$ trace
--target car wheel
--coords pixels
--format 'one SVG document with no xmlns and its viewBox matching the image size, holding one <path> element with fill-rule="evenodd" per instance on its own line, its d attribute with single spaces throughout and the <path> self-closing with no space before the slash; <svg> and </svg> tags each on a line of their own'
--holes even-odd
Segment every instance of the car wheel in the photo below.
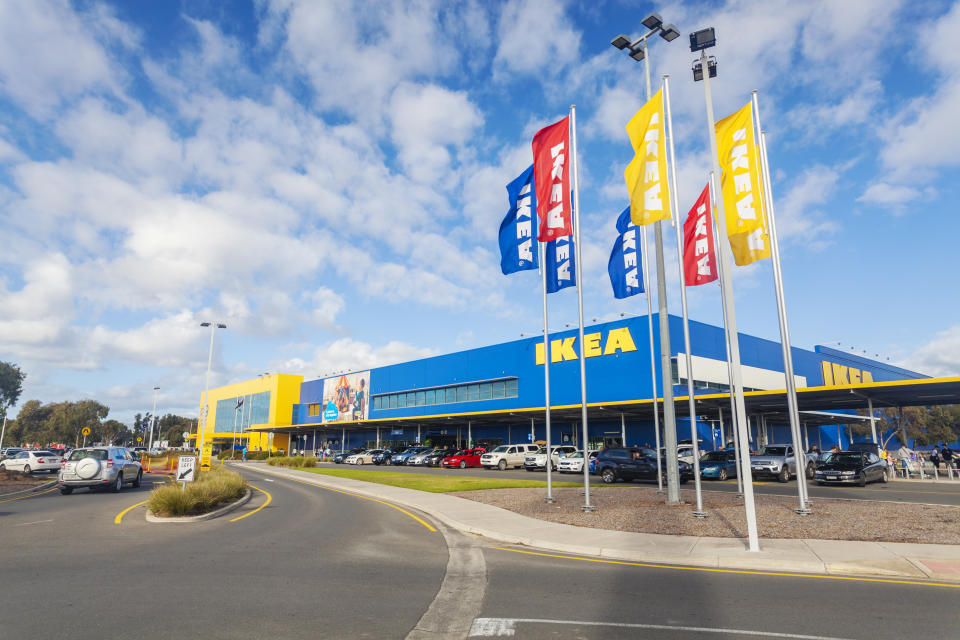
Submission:
<svg viewBox="0 0 960 640">
<path fill-rule="evenodd" d="M 0 464 L 0 472 L 6 472 L 7 470 L 5 466 L 6 465 Z"/>
<path fill-rule="evenodd" d="M 728 476 L 727 472 L 725 468 L 721 468 L 718 474 L 718 480 L 723 481 L 727 480 Z"/>
<path fill-rule="evenodd" d="M 783 483 L 788 482 L 791 476 L 789 469 L 789 467 L 785 464 L 780 472 L 777 477 L 778 482 Z"/>
<path fill-rule="evenodd" d="M 865 487 L 867 483 L 867 479 L 866 472 L 862 471 L 860 474 L 858 482 L 859 486 L 864 487 Z"/>
<path fill-rule="evenodd" d="M 815 476 L 815 466 L 813 463 L 809 463 L 806 468 L 806 479 L 813 479 Z"/>
<path fill-rule="evenodd" d="M 139 471 L 132 485 L 135 488 L 140 488 L 141 484 L 142 476 L 142 471 L 143 470 Z"/>
<path fill-rule="evenodd" d="M 459 466 L 460 469 L 462 469 L 466 468 L 467 465 L 465 461 L 460 461 Z"/>
<path fill-rule="evenodd" d="M 32 471 L 29 465 L 25 465 L 23 468 L 22 473 L 25 475 L 31 475 Z"/>
<path fill-rule="evenodd" d="M 60 493 L 64 495 L 68 495 L 72 494 L 73 490 L 73 487 L 61 487 L 60 489 Z"/>
<path fill-rule="evenodd" d="M 363 465 L 364 463 L 363 459 L 361 458 L 362 459 L 357 459 L 356 462 L 357 465 Z"/>
<path fill-rule="evenodd" d="M 505 460 L 500 460 L 497 466 L 500 471 L 505 471 L 507 465 Z"/>
<path fill-rule="evenodd" d="M 612 484 L 616 482 L 616 474 L 614 470 L 610 468 L 605 468 L 601 473 L 601 478 L 604 483 L 608 484 Z"/>
<path fill-rule="evenodd" d="M 881 477 L 881 481 L 882 483 L 886 483 L 889 481 L 888 472 L 885 468 L 882 472 Z"/>
<path fill-rule="evenodd" d="M 123 480 L 122 473 L 118 473 L 117 476 L 116 481 L 111 487 L 111 492 L 116 493 L 121 491 L 123 486 Z"/>
</svg>

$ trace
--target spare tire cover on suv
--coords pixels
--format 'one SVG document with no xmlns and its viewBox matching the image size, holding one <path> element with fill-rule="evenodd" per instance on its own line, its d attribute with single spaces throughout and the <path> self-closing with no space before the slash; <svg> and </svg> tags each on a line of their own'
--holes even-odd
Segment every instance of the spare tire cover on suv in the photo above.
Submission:
<svg viewBox="0 0 960 640">
<path fill-rule="evenodd" d="M 84 458 L 77 462 L 75 466 L 74 471 L 78 477 L 89 480 L 97 476 L 100 471 L 100 461 L 94 458 Z"/>
</svg>

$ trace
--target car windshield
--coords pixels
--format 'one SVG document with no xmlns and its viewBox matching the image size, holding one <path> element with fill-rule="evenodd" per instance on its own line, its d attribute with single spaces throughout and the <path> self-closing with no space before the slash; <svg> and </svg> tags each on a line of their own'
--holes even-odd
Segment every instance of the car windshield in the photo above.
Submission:
<svg viewBox="0 0 960 640">
<path fill-rule="evenodd" d="M 724 452 L 715 451 L 706 453 L 702 456 L 701 461 L 705 462 L 712 461 L 726 461 L 728 455 Z"/>
<path fill-rule="evenodd" d="M 831 457 L 830 462 L 840 464 L 860 464 L 862 457 L 860 452 L 840 452 L 835 454 Z"/>
<path fill-rule="evenodd" d="M 54 455 L 54 454 L 48 451 L 37 451 L 33 452 L 35 456 L 40 457 L 49 457 Z"/>
<path fill-rule="evenodd" d="M 76 461 L 88 458 L 91 458 L 99 460 L 108 460 L 108 452 L 105 450 L 98 449 L 96 450 L 76 450 L 71 453 L 69 460 Z"/>
<path fill-rule="evenodd" d="M 469 455 L 469 452 L 465 450 L 461 450 L 451 454 L 451 456 L 464 456 Z"/>
<path fill-rule="evenodd" d="M 782 446 L 765 446 L 760 449 L 757 455 L 764 456 L 786 456 L 786 447 Z"/>
<path fill-rule="evenodd" d="M 498 447 L 492 452 L 495 453 L 501 452 L 499 453 L 506 452 L 509 448 L 509 447 L 505 445 L 503 445 Z"/>
<path fill-rule="evenodd" d="M 565 457 L 570 458 L 582 458 L 584 453 L 580 452 L 572 452 L 574 453 L 570 453 Z"/>
</svg>

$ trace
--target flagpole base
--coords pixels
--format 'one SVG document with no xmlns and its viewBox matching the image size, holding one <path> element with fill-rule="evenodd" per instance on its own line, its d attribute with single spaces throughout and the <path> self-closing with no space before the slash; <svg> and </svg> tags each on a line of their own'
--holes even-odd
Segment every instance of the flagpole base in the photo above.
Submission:
<svg viewBox="0 0 960 640">
<path fill-rule="evenodd" d="M 596 507 L 592 505 L 583 505 L 582 507 L 582 511 L 585 512 L 592 512 L 596 511 Z"/>
<path fill-rule="evenodd" d="M 556 499 L 551 496 L 549 496 L 544 498 L 544 502 L 547 503 L 555 503 L 556 501 Z"/>
<path fill-rule="evenodd" d="M 708 517 L 708 513 L 704 511 L 693 511 L 692 513 L 695 518 L 702 519 Z"/>
<path fill-rule="evenodd" d="M 808 508 L 796 508 L 795 507 L 794 512 L 800 515 L 808 515 L 812 514 L 812 510 Z"/>
</svg>

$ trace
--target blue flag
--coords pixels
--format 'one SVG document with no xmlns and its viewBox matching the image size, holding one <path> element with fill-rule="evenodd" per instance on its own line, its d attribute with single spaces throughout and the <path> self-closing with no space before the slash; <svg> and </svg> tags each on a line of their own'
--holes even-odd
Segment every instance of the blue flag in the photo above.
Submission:
<svg viewBox="0 0 960 640">
<path fill-rule="evenodd" d="M 501 269 L 505 275 L 520 271 L 538 268 L 538 250 L 534 227 L 534 213 L 536 209 L 536 197 L 533 181 L 533 164 L 507 185 L 508 197 L 510 207 L 500 227 L 499 234 L 499 243 L 501 255 Z"/>
<path fill-rule="evenodd" d="M 575 247 L 573 240 L 573 234 L 545 243 L 545 260 L 547 293 L 554 293 L 568 287 L 576 285 L 574 261 Z"/>
<path fill-rule="evenodd" d="M 640 229 L 631 222 L 629 205 L 621 214 L 618 219 L 616 225 L 619 235 L 614 244 L 608 263 L 608 271 L 613 289 L 615 298 L 620 299 L 632 296 L 644 292 L 642 273 L 640 269 Z"/>
</svg>

